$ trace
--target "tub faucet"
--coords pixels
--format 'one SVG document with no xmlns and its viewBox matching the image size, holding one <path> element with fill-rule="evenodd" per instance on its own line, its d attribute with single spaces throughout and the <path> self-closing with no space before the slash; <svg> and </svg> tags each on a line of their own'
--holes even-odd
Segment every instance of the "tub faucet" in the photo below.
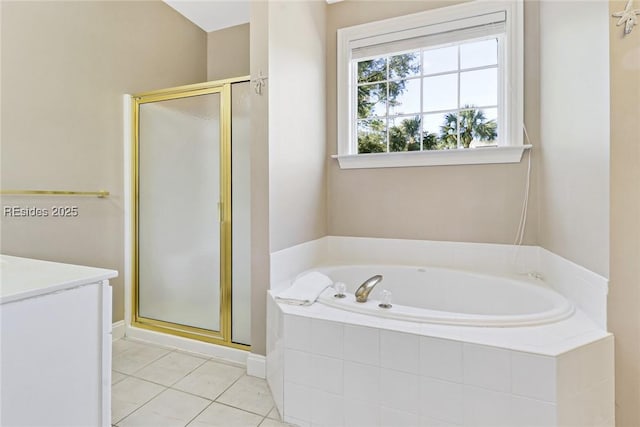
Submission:
<svg viewBox="0 0 640 427">
<path fill-rule="evenodd" d="M 363 284 L 359 286 L 355 293 L 356 301 L 362 303 L 366 302 L 370 293 L 377 284 L 383 279 L 383 275 L 375 275 L 370 278 L 366 280 Z"/>
</svg>

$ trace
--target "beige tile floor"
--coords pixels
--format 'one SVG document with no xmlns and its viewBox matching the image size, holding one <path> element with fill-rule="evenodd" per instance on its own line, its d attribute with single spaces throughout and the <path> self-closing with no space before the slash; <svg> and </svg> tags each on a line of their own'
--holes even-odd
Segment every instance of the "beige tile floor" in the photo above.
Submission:
<svg viewBox="0 0 640 427">
<path fill-rule="evenodd" d="M 280 427 L 289 425 L 281 422 L 268 387 L 264 380 L 246 375 L 245 369 L 204 356 L 156 346 L 138 341 L 121 339 L 113 342 L 112 401 L 112 425 L 120 427 L 175 427 Z"/>
</svg>

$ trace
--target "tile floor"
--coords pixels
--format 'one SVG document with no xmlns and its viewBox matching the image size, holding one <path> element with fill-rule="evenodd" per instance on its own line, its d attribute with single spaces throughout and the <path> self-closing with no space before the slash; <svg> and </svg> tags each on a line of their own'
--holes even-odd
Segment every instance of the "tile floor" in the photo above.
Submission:
<svg viewBox="0 0 640 427">
<path fill-rule="evenodd" d="M 281 422 L 268 387 L 264 380 L 246 375 L 244 368 L 199 355 L 161 347 L 124 338 L 113 342 L 112 403 L 112 425 L 120 427 L 146 426 L 153 427 L 169 426 L 210 427 L 280 427 L 289 425 Z"/>
</svg>

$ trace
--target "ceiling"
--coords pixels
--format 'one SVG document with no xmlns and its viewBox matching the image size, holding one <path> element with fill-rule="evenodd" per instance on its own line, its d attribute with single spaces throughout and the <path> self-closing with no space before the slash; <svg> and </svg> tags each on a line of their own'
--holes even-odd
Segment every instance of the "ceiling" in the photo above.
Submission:
<svg viewBox="0 0 640 427">
<path fill-rule="evenodd" d="M 249 0 L 201 0 L 197 1 L 189 0 L 163 0 L 170 6 L 206 32 L 210 32 L 224 28 L 242 24 L 249 22 Z"/>
<path fill-rule="evenodd" d="M 250 18 L 249 0 L 162 0 L 167 4 L 205 31 L 209 32 L 249 22 Z M 328 4 L 336 3 L 344 0 L 326 0 Z"/>
</svg>

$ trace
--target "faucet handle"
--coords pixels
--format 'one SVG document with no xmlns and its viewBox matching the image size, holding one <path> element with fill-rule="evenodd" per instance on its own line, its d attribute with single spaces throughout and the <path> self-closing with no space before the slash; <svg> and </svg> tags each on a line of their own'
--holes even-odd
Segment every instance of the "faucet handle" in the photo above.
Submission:
<svg viewBox="0 0 640 427">
<path fill-rule="evenodd" d="M 346 286 L 343 282 L 335 282 L 333 286 L 336 292 L 336 294 L 334 294 L 334 298 L 345 298 Z"/>
<path fill-rule="evenodd" d="M 387 290 L 382 290 L 381 292 L 381 296 L 380 303 L 378 306 L 381 308 L 388 309 L 392 307 L 391 300 L 392 294 L 393 293 Z"/>
</svg>

